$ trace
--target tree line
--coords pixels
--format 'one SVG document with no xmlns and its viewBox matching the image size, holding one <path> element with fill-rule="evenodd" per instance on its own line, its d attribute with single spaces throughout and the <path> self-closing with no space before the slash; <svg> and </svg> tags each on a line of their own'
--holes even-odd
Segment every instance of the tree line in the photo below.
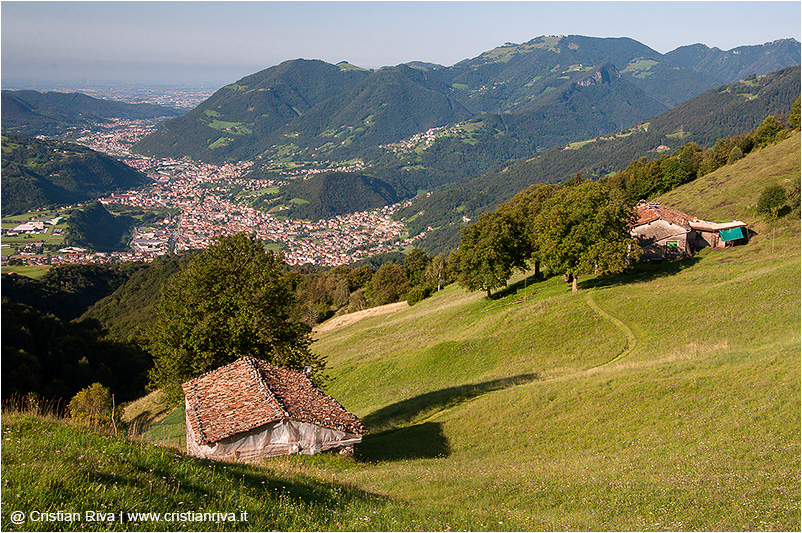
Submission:
<svg viewBox="0 0 802 533">
<path fill-rule="evenodd" d="M 666 192 L 716 170 L 725 165 L 735 162 L 756 149 L 765 147 L 787 138 L 791 130 L 799 130 L 799 118 L 800 100 L 798 97 L 785 122 L 770 114 L 758 127 L 744 134 L 718 139 L 712 149 L 706 149 L 693 142 L 686 144 L 671 154 L 664 154 L 658 158 L 650 161 L 643 157 L 629 164 L 625 170 L 603 177 L 600 181 L 609 187 L 623 192 L 628 200 L 634 203 L 641 199 L 647 199 Z"/>
<path fill-rule="evenodd" d="M 718 140 L 712 149 L 701 148 L 695 143 L 689 143 L 671 154 L 649 161 L 644 157 L 632 162 L 625 170 L 607 176 L 596 182 L 584 180 L 581 173 L 561 185 L 537 184 L 519 193 L 490 212 L 482 214 L 478 221 L 462 230 L 458 248 L 451 258 L 451 269 L 458 282 L 468 290 L 485 290 L 489 297 L 492 290 L 504 287 L 515 270 L 526 271 L 533 265 L 538 276 L 541 263 L 555 273 L 560 273 L 573 282 L 573 291 L 577 291 L 577 278 L 581 275 L 603 272 L 620 272 L 639 257 L 640 251 L 629 229 L 635 217 L 632 207 L 638 200 L 652 198 L 742 158 L 753 150 L 781 141 L 800 128 L 800 98 L 796 99 L 785 123 L 771 114 L 756 128 L 750 132 Z M 782 199 L 765 200 L 767 204 L 780 205 L 786 200 Z"/>
<path fill-rule="evenodd" d="M 458 282 L 468 290 L 484 290 L 490 296 L 492 290 L 504 287 L 515 269 L 526 272 L 533 263 L 538 278 L 542 264 L 552 272 L 565 274 L 567 280 L 573 281 L 573 291 L 577 290 L 577 277 L 598 272 L 619 272 L 639 257 L 639 249 L 629 233 L 629 225 L 633 219 L 633 211 L 623 195 L 597 182 L 583 180 L 579 173 L 574 179 L 563 185 L 536 184 L 518 194 L 492 212 L 483 214 L 477 222 L 463 230 L 458 250 L 452 256 L 452 266 Z"/>
</svg>

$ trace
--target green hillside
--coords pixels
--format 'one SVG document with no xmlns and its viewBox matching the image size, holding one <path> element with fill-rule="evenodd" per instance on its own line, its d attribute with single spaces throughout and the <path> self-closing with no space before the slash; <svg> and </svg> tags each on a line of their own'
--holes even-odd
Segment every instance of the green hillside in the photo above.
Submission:
<svg viewBox="0 0 802 533">
<path fill-rule="evenodd" d="M 292 181 L 281 189 L 284 201 L 290 202 L 290 208 L 287 214 L 292 218 L 316 221 L 350 213 L 364 211 L 396 203 L 399 199 L 392 187 L 382 181 L 362 174 L 339 172 L 328 172 L 303 180 Z M 292 201 L 299 198 L 305 202 Z"/>
<path fill-rule="evenodd" d="M 598 179 L 610 173 L 622 170 L 634 160 L 645 157 L 651 160 L 660 156 L 662 150 L 673 151 L 691 142 L 711 148 L 718 139 L 744 133 L 756 128 L 768 115 L 786 115 L 800 92 L 800 67 L 790 67 L 761 77 L 755 77 L 707 91 L 668 111 L 621 132 L 597 137 L 547 150 L 533 157 L 521 159 L 461 182 L 442 185 L 424 197 L 418 196 L 408 208 L 400 211 L 398 216 L 406 219 L 409 232 L 414 235 L 431 226 L 436 230 L 428 233 L 421 246 L 431 251 L 457 247 L 459 229 L 464 226 L 463 217 L 475 218 L 534 183 L 561 183 L 581 172 L 585 178 Z"/>
<path fill-rule="evenodd" d="M 800 179 L 799 136 L 747 158 L 739 165 L 704 177 L 708 187 L 697 190 L 678 189 L 670 198 L 702 217 L 722 221 L 738 215 L 757 232 L 748 245 L 618 277 L 584 280 L 576 297 L 559 277 L 525 287 L 519 282 L 504 299 L 492 300 L 453 287 L 391 317 L 366 318 L 347 328 L 320 335 L 315 348 L 327 354 L 334 379 L 329 391 L 376 428 L 360 449 L 375 462 L 337 477 L 375 491 L 431 508 L 470 510 L 501 529 L 540 530 L 799 529 L 800 503 L 800 220 L 783 222 L 772 254 L 766 226 L 749 212 L 764 185 Z M 716 184 L 729 201 L 718 206 L 694 205 L 692 198 Z M 791 163 L 782 170 L 762 172 L 779 159 Z M 755 194 L 737 196 L 747 180 Z M 525 289 L 532 298 L 521 304 Z"/>
<path fill-rule="evenodd" d="M 2 208 L 4 215 L 23 213 L 28 210 L 77 203 L 146 184 L 151 181 L 147 176 L 113 158 L 76 144 L 39 140 L 19 135 L 3 133 L 2 138 Z"/>
<path fill-rule="evenodd" d="M 382 530 L 800 530 L 800 220 L 781 218 L 772 248 L 770 228 L 751 213 L 755 198 L 766 185 L 799 182 L 801 137 L 797 134 L 778 145 L 759 150 L 661 198 L 666 205 L 680 207 L 709 220 L 745 219 L 754 233 L 749 244 L 721 251 L 706 251 L 689 260 L 641 266 L 635 272 L 609 277 L 584 277 L 575 296 L 560 277 L 516 283 L 492 299 L 451 286 L 413 306 L 389 314 L 354 316 L 349 325 L 317 333 L 313 349 L 328 357 L 328 391 L 372 428 L 352 459 L 331 455 L 281 457 L 257 467 L 197 461 L 163 449 L 152 449 L 15 415 L 3 417 L 3 497 L 28 512 L 42 505 L 67 510 L 106 508 L 147 511 L 249 510 L 249 529 Z M 133 523 L 117 529 L 161 529 L 170 525 Z M 232 529 L 224 524 L 203 523 L 198 529 Z M 27 528 L 48 528 L 48 524 L 28 523 Z"/>
</svg>

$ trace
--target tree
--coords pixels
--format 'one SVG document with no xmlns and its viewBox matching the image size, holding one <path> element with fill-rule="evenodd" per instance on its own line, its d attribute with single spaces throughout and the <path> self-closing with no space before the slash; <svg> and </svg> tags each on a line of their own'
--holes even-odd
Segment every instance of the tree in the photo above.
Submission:
<svg viewBox="0 0 802 533">
<path fill-rule="evenodd" d="M 765 147 L 775 142 L 775 138 L 782 128 L 778 120 L 773 115 L 769 115 L 763 122 L 754 132 L 755 141 L 758 146 Z"/>
<path fill-rule="evenodd" d="M 300 322 L 289 320 L 294 300 L 287 277 L 282 273 L 283 255 L 266 251 L 261 239 L 241 233 L 235 235 L 218 237 L 213 244 L 169 280 L 163 290 L 155 323 L 149 331 L 150 347 L 156 362 L 150 374 L 152 386 L 162 388 L 171 401 L 181 401 L 181 382 L 229 363 L 241 357 L 250 356 L 293 368 L 313 367 L 322 368 L 324 360 L 310 351 L 310 328 Z"/>
<path fill-rule="evenodd" d="M 390 262 L 382 265 L 375 273 L 367 289 L 368 295 L 374 305 L 383 305 L 400 301 L 406 297 L 407 293 L 411 286 L 405 268 L 399 264 Z"/>
<path fill-rule="evenodd" d="M 538 249 L 544 261 L 556 272 L 562 272 L 573 277 L 573 292 L 577 291 L 577 276 L 601 272 L 617 272 L 623 270 L 632 258 L 636 257 L 639 250 L 629 231 L 629 224 L 635 215 L 620 195 L 614 193 L 604 186 L 595 182 L 586 182 L 578 186 L 562 188 L 549 198 L 535 221 L 534 230 Z"/>
<path fill-rule="evenodd" d="M 764 217 L 772 229 L 772 254 L 774 251 L 774 240 L 776 223 L 779 216 L 779 211 L 787 205 L 788 196 L 785 188 L 778 184 L 765 187 L 760 196 L 757 203 L 757 212 Z"/>
<path fill-rule="evenodd" d="M 729 155 L 727 161 L 728 164 L 731 164 L 743 158 L 744 154 L 739 146 L 734 146 Z"/>
<path fill-rule="evenodd" d="M 791 129 L 798 130 L 800 129 L 800 97 L 797 98 L 792 105 L 788 118 L 788 125 Z"/>
<path fill-rule="evenodd" d="M 787 202 L 787 193 L 784 187 L 780 185 L 771 185 L 764 188 L 757 202 L 757 213 L 770 220 L 777 219 L 779 210 L 783 208 Z"/>
<path fill-rule="evenodd" d="M 526 271 L 527 262 L 532 253 L 529 241 L 526 237 L 526 228 L 525 221 L 515 218 L 509 210 L 497 210 L 491 213 L 484 213 L 476 223 L 462 230 L 462 235 L 458 249 L 453 256 L 454 268 L 457 275 L 457 281 L 468 290 L 485 290 L 489 298 L 493 289 L 504 287 L 511 276 L 514 268 Z"/>
<path fill-rule="evenodd" d="M 447 280 L 448 266 L 448 260 L 445 255 L 445 254 L 441 253 L 434 257 L 427 267 L 425 274 L 427 282 L 439 292 L 444 284 Z"/>
<path fill-rule="evenodd" d="M 541 259 L 538 251 L 536 237 L 533 227 L 536 219 L 547 201 L 560 187 L 552 184 L 536 184 L 517 194 L 507 202 L 500 205 L 497 211 L 505 214 L 525 226 L 520 231 L 526 240 L 526 246 L 518 249 L 519 253 L 526 255 L 521 258 L 524 262 L 533 261 L 535 271 L 535 279 L 540 279 L 540 265 Z M 576 183 L 572 187 L 583 184 L 581 172 L 575 178 Z"/>
<path fill-rule="evenodd" d="M 412 286 L 422 285 L 426 282 L 425 273 L 427 268 L 432 261 L 432 258 L 423 250 L 421 248 L 415 247 L 404 260 L 403 266 L 406 271 Z"/>
</svg>

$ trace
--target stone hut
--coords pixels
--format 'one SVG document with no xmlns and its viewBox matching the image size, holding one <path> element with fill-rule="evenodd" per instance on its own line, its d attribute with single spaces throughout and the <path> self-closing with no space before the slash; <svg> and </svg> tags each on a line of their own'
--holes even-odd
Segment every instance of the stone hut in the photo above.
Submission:
<svg viewBox="0 0 802 533">
<path fill-rule="evenodd" d="M 246 357 L 225 366 L 206 373 L 181 385 L 185 395 L 187 453 L 196 457 L 240 461 L 256 461 L 263 458 L 287 454 L 313 454 L 326 450 L 337 449 L 346 454 L 353 453 L 353 448 L 368 432 L 359 418 L 349 412 L 333 398 L 322 392 L 305 373 L 274 365 L 262 360 Z"/>
<path fill-rule="evenodd" d="M 683 212 L 663 206 L 656 202 L 642 202 L 636 206 L 636 213 L 637 219 L 631 227 L 631 233 L 637 240 L 643 251 L 642 259 L 647 260 L 690 257 L 694 252 L 693 246 L 696 236 L 694 231 L 689 222 L 694 218 Z"/>
</svg>

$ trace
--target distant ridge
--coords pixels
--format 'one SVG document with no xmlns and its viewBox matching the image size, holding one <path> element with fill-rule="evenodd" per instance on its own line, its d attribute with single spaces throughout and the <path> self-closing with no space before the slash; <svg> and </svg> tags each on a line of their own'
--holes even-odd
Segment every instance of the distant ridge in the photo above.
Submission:
<svg viewBox="0 0 802 533">
<path fill-rule="evenodd" d="M 760 75 L 781 69 L 790 65 L 800 64 L 800 43 L 794 39 L 782 39 L 759 45 L 743 46 L 724 51 L 701 44 L 682 46 L 668 53 L 664 56 L 682 68 L 688 68 L 697 72 L 704 72 L 715 77 L 723 83 L 727 83 L 745 78 L 754 74 Z"/>
<path fill-rule="evenodd" d="M 344 61 L 334 65 L 317 60 L 289 60 L 223 87 L 188 114 L 166 122 L 154 133 L 143 139 L 133 148 L 141 154 L 165 157 L 185 157 L 213 162 L 241 159 L 270 160 L 291 150 L 296 160 L 375 158 L 377 148 L 429 130 L 492 114 L 513 117 L 535 110 L 552 110 L 563 116 L 558 135 L 544 135 L 540 130 L 548 130 L 552 116 L 529 116 L 519 122 L 527 125 L 501 143 L 499 156 L 483 153 L 483 160 L 499 164 L 509 159 L 512 151 L 520 157 L 588 136 L 588 131 L 603 132 L 624 128 L 676 105 L 704 91 L 737 80 L 742 72 L 759 75 L 800 63 L 800 45 L 791 39 L 723 52 L 697 45 L 662 54 L 631 38 L 599 38 L 572 35 L 538 37 L 521 44 L 508 43 L 448 67 L 417 61 L 368 71 Z M 576 108 L 555 97 L 599 69 L 615 72 L 619 82 L 606 85 L 609 90 L 583 95 L 585 102 Z M 416 174 L 412 188 L 426 187 L 437 176 Z M 432 163 L 434 174 L 442 169 Z"/>
<path fill-rule="evenodd" d="M 68 129 L 116 118 L 121 119 L 148 119 L 160 117 L 177 117 L 184 112 L 174 108 L 145 103 L 131 104 L 103 99 L 98 99 L 79 93 L 48 92 L 44 93 L 30 90 L 15 91 L 3 90 L 0 108 L 2 112 L 2 127 L 4 132 L 20 133 L 31 136 L 40 135 L 56 135 L 62 133 Z"/>
<path fill-rule="evenodd" d="M 653 159 L 659 156 L 662 150 L 672 151 L 691 142 L 710 148 L 720 138 L 747 132 L 755 128 L 769 115 L 785 115 L 802 90 L 800 83 L 801 67 L 797 66 L 712 89 L 676 107 L 625 131 L 547 150 L 534 157 L 521 159 L 463 182 L 443 185 L 414 200 L 411 206 L 401 211 L 398 216 L 409 219 L 406 226 L 413 235 L 432 227 L 437 229 L 428 233 L 422 247 L 430 251 L 438 251 L 455 247 L 458 241 L 459 229 L 465 225 L 464 218 L 472 219 L 535 183 L 559 183 L 581 172 L 585 178 L 596 179 L 611 172 L 622 170 L 632 161 L 641 157 Z"/>
</svg>

